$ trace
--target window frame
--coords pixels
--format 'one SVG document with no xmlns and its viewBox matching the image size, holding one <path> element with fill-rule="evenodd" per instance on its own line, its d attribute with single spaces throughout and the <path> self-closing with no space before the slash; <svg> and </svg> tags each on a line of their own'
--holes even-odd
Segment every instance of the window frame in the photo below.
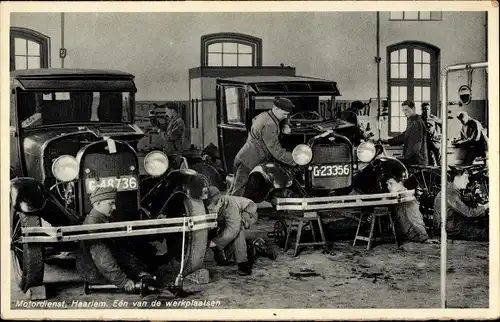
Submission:
<svg viewBox="0 0 500 322">
<path fill-rule="evenodd" d="M 252 49 L 252 67 L 258 67 L 262 66 L 262 39 L 252 36 L 244 34 L 238 33 L 216 33 L 212 34 L 208 34 L 201 37 L 201 53 L 200 62 L 201 66 L 206 67 L 240 67 L 238 66 L 210 66 L 208 63 L 209 58 L 209 54 L 208 47 L 213 44 L 218 43 L 227 43 L 225 42 L 240 44 L 250 46 Z"/>
<path fill-rule="evenodd" d="M 392 106 L 392 98 L 391 87 L 406 87 L 407 91 L 407 95 L 406 99 L 415 102 L 414 95 L 414 86 L 421 87 L 427 86 L 430 87 L 430 98 L 429 102 L 431 107 L 431 112 L 437 116 L 439 98 L 440 98 L 439 86 L 440 76 L 439 78 L 440 64 L 440 49 L 433 45 L 427 43 L 416 41 L 406 41 L 394 44 L 387 47 L 387 62 L 386 66 L 387 70 L 387 93 L 389 110 L 388 121 L 388 135 L 393 136 L 403 132 L 405 130 L 397 131 L 391 131 L 391 120 L 393 115 Z M 407 64 L 407 78 L 391 78 L 391 53 L 405 48 L 407 52 L 406 66 Z M 414 64 L 415 66 L 414 53 L 415 49 L 421 50 L 430 54 L 430 79 L 414 78 Z"/>
<path fill-rule="evenodd" d="M 40 68 L 50 68 L 50 37 L 31 29 L 19 27 L 10 27 L 10 71 L 15 71 L 15 39 L 19 38 L 38 43 L 40 47 Z"/>
</svg>

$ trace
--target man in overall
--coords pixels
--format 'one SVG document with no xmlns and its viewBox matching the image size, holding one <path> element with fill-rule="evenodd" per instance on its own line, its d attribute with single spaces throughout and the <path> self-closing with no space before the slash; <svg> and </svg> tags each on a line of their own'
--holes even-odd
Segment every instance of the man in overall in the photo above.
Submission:
<svg viewBox="0 0 500 322">
<path fill-rule="evenodd" d="M 276 98 L 270 111 L 264 112 L 258 115 L 253 119 L 252 126 L 248 135 L 246 142 L 236 156 L 234 162 L 234 171 L 235 177 L 229 192 L 230 195 L 243 196 L 251 170 L 256 166 L 267 161 L 273 161 L 275 160 L 290 166 L 297 166 L 293 160 L 292 153 L 285 150 L 281 145 L 279 141 L 280 127 L 280 121 L 285 120 L 295 106 L 288 98 Z"/>
<path fill-rule="evenodd" d="M 354 124 L 355 126 L 352 131 L 352 133 L 349 133 L 354 145 L 355 146 L 360 145 L 361 141 L 366 139 L 364 130 L 359 122 L 358 113 L 360 110 L 364 109 L 365 105 L 360 101 L 353 101 L 349 107 L 341 113 L 340 118 L 341 119 L 347 122 Z"/>
<path fill-rule="evenodd" d="M 389 145 L 398 145 L 403 144 L 403 157 L 401 160 L 406 166 L 413 165 L 428 165 L 427 137 L 427 133 L 425 125 L 420 116 L 421 115 L 416 114 L 414 102 L 410 101 L 406 101 L 402 103 L 403 111 L 407 119 L 407 127 L 405 131 L 388 140 Z"/>
<path fill-rule="evenodd" d="M 173 155 L 182 156 L 184 149 L 184 136 L 186 127 L 184 122 L 180 116 L 178 110 L 179 106 L 175 103 L 165 103 L 165 123 L 162 125 L 160 121 L 157 119 L 156 114 L 152 111 L 149 112 L 151 124 L 159 131 L 163 141 L 163 150 L 169 157 Z"/>
<path fill-rule="evenodd" d="M 94 284 L 108 284 L 110 283 L 127 292 L 134 292 L 135 281 L 142 279 L 150 283 L 154 283 L 154 277 L 148 272 L 145 264 L 124 248 L 124 246 L 117 243 L 112 239 L 105 239 L 101 240 L 87 240 L 81 242 L 81 254 L 77 261 L 77 267 L 86 282 Z M 84 220 L 84 224 L 99 224 L 111 222 L 113 212 L 116 210 L 115 202 L 117 189 L 106 187 L 104 188 L 98 188 L 90 195 L 90 201 L 93 207 Z"/>
<path fill-rule="evenodd" d="M 452 143 L 455 145 L 464 148 L 466 152 L 464 163 L 464 165 L 471 165 L 477 157 L 486 157 L 487 146 L 486 139 L 483 133 L 483 128 L 480 122 L 476 120 L 471 117 L 465 112 L 461 112 L 457 117 L 462 124 L 462 128 L 460 134 L 460 138 Z"/>
<path fill-rule="evenodd" d="M 429 107 L 429 103 L 426 102 L 422 104 L 422 113 L 421 117 L 424 122 L 426 126 L 427 133 L 427 137 L 428 155 L 430 165 L 440 165 L 441 159 L 440 146 L 441 148 L 441 132 L 442 122 L 439 118 L 432 114 Z"/>
<path fill-rule="evenodd" d="M 465 189 L 469 182 L 469 177 L 468 172 L 464 169 L 455 168 L 451 173 L 452 181 L 448 183 L 447 192 L 447 219 L 445 228 L 448 236 L 451 239 L 475 241 L 489 241 L 488 217 L 489 203 L 475 207 L 468 207 L 462 200 L 461 190 Z M 439 234 L 439 230 L 441 226 L 441 190 L 437 195 L 434 202 L 434 206 L 433 227 L 436 234 Z"/>
</svg>

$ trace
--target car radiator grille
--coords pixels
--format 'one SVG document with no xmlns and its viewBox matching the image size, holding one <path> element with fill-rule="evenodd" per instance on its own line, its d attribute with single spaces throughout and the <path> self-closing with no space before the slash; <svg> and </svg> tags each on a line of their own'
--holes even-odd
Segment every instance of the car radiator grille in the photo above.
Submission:
<svg viewBox="0 0 500 322">
<path fill-rule="evenodd" d="M 349 164 L 350 171 L 349 175 L 325 177 L 314 177 L 311 172 L 311 183 L 313 189 L 329 189 L 334 190 L 348 187 L 352 185 L 352 158 L 350 145 L 342 143 L 333 143 L 331 144 L 317 144 L 313 146 L 313 159 L 310 165 L 342 165 Z"/>
</svg>

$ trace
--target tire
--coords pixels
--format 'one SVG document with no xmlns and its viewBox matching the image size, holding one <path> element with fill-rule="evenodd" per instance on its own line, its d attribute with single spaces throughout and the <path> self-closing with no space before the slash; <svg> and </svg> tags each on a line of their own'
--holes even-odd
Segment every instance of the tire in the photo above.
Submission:
<svg viewBox="0 0 500 322">
<path fill-rule="evenodd" d="M 220 190 L 225 190 L 223 186 L 223 180 L 220 173 L 218 172 L 216 168 L 209 164 L 203 162 L 199 162 L 188 166 L 191 168 L 190 169 L 194 170 L 205 177 L 209 186 L 214 186 L 218 188 Z"/>
<path fill-rule="evenodd" d="M 44 247 L 42 244 L 28 243 L 21 244 L 18 241 L 21 236 L 21 227 L 41 227 L 41 219 L 37 216 L 30 216 L 18 211 L 13 211 L 13 215 L 11 217 L 11 249 L 13 269 L 13 274 L 20 289 L 25 293 L 32 287 L 43 285 L 44 273 Z"/>
</svg>

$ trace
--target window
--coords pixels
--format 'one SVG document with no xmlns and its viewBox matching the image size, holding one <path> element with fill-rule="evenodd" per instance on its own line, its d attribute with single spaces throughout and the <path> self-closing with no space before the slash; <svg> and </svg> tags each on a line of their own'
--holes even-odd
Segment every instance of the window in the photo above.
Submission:
<svg viewBox="0 0 500 322">
<path fill-rule="evenodd" d="M 389 20 L 412 21 L 442 21 L 442 11 L 393 11 L 395 12 L 390 12 L 390 16 Z"/>
<path fill-rule="evenodd" d="M 30 29 L 15 27 L 10 27 L 10 70 L 32 69 L 43 68 L 49 68 L 49 56 L 50 38 L 42 34 Z"/>
<path fill-rule="evenodd" d="M 405 130 L 407 125 L 406 118 L 403 113 L 401 105 L 405 100 L 410 100 L 415 103 L 417 115 L 421 113 L 421 104 L 427 102 L 430 104 L 432 112 L 436 115 L 438 102 L 439 58 L 440 49 L 428 44 L 417 42 L 404 42 L 396 45 L 389 46 L 387 50 L 388 70 L 387 69 L 388 85 L 389 111 L 389 135 L 393 135 L 401 132 Z"/>
<path fill-rule="evenodd" d="M 227 87 L 224 92 L 226 107 L 226 111 L 227 123 L 236 124 L 244 124 L 244 111 L 245 103 L 244 105 L 245 91 L 243 88 L 233 87 Z"/>
<path fill-rule="evenodd" d="M 262 58 L 262 40 L 252 36 L 242 34 L 230 33 L 220 33 L 216 34 L 205 35 L 201 39 L 202 44 L 201 47 L 201 66 L 236 67 L 243 67 L 262 66 L 261 56 Z"/>
</svg>

